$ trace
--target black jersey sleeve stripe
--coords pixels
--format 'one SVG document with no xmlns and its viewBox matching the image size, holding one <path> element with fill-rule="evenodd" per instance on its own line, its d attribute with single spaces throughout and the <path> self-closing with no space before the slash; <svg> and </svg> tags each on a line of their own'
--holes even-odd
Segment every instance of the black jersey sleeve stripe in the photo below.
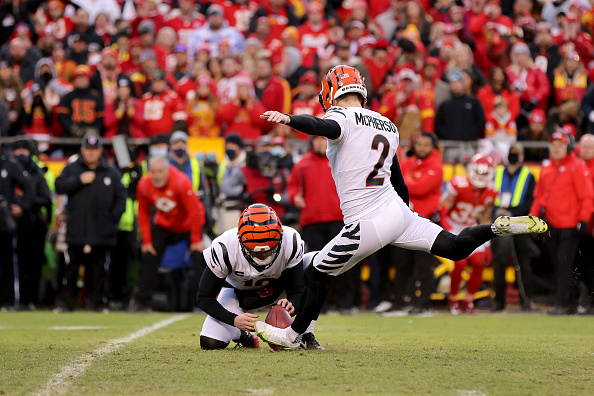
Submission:
<svg viewBox="0 0 594 396">
<path fill-rule="evenodd" d="M 212 255 L 216 264 L 224 270 L 224 269 L 221 264 L 215 249 L 214 250 L 214 245 L 212 249 Z"/>
<path fill-rule="evenodd" d="M 223 243 L 219 242 L 220 247 L 221 246 L 223 254 L 223 259 L 228 270 L 229 275 L 230 274 L 232 274 L 232 268 L 229 257 L 227 248 Z"/>
<path fill-rule="evenodd" d="M 289 262 L 291 262 L 294 258 L 297 252 L 298 246 L 297 238 L 297 234 L 295 232 L 293 235 L 293 248 L 292 253 L 288 261 Z"/>
</svg>

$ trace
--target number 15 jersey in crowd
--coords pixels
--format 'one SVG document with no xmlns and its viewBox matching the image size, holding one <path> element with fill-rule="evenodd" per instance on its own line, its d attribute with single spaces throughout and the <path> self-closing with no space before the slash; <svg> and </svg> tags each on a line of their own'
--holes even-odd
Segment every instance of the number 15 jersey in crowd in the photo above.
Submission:
<svg viewBox="0 0 594 396">
<path fill-rule="evenodd" d="M 373 111 L 362 108 L 350 107 L 331 107 L 322 118 L 335 121 L 339 124 L 341 131 L 340 137 L 336 139 L 328 139 L 328 147 L 326 153 L 331 165 L 332 173 L 340 200 L 345 224 L 351 224 L 384 205 L 396 193 L 390 181 L 390 170 L 399 142 L 399 136 L 396 126 L 387 118 Z"/>
</svg>

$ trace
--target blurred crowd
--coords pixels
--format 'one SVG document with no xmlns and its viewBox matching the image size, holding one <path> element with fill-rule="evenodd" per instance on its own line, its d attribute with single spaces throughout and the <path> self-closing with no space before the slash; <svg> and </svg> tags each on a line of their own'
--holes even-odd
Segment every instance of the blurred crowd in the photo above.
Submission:
<svg viewBox="0 0 594 396">
<path fill-rule="evenodd" d="M 323 115 L 317 94 L 320 79 L 332 65 L 349 64 L 362 71 L 368 91 L 368 106 L 391 119 L 398 126 L 401 140 L 410 143 L 402 152 L 403 171 L 417 212 L 445 225 L 490 222 L 494 215 L 531 213 L 546 218 L 552 230 L 543 240 L 521 240 L 487 246 L 478 258 L 449 266 L 430 256 L 405 255 L 396 249 L 385 249 L 362 263 L 362 269 L 337 278 L 328 308 L 347 313 L 360 306 L 396 315 L 412 307 L 421 313 L 430 311 L 431 295 L 444 295 L 452 313 L 474 312 L 473 300 L 483 288 L 482 270 L 493 262 L 493 310 L 502 310 L 508 301 L 518 300 L 524 310 L 534 309 L 533 295 L 555 295 L 553 314 L 587 311 L 592 295 L 592 203 L 590 170 L 593 164 L 594 92 L 588 81 L 594 77 L 594 9 L 588 0 L 471 0 L 467 1 L 329 0 L 0 0 L 0 135 L 17 143 L 2 144 L 0 198 L 0 300 L 2 307 L 51 305 L 65 311 L 81 305 L 94 310 L 127 307 L 131 300 L 140 309 L 192 310 L 201 266 L 197 254 L 211 238 L 236 225 L 241 210 L 254 201 L 271 204 L 286 225 L 298 224 L 309 251 L 319 249 L 343 227 L 338 199 L 320 202 L 319 197 L 335 197 L 334 185 L 327 168 L 324 139 L 310 138 L 285 126 L 268 124 L 258 117 L 265 109 L 295 114 Z M 150 158 L 167 158 L 174 169 L 187 176 L 199 204 L 201 233 L 164 222 L 156 234 L 151 228 L 160 211 L 167 214 L 176 200 L 154 200 L 145 190 L 148 222 L 143 225 L 137 186 L 151 168 L 163 165 Z M 219 162 L 211 155 L 190 156 L 189 137 L 225 138 L 225 158 Z M 468 177 L 444 183 L 441 161 L 468 165 Z M 55 180 L 42 161 L 69 158 L 69 164 Z M 160 259 L 158 273 L 142 272 L 147 253 Z M 154 187 L 177 174 L 154 171 L 148 177 Z M 489 184 L 474 184 L 472 174 L 488 175 Z M 543 165 L 539 175 L 523 165 L 524 161 Z M 505 280 L 508 265 L 515 269 L 515 283 Z M 131 138 L 148 138 L 146 145 L 125 144 Z M 166 241 L 167 252 L 158 250 L 154 239 Z M 109 139 L 122 137 L 123 145 L 105 144 Z M 68 144 L 59 137 L 74 138 Z"/>
</svg>

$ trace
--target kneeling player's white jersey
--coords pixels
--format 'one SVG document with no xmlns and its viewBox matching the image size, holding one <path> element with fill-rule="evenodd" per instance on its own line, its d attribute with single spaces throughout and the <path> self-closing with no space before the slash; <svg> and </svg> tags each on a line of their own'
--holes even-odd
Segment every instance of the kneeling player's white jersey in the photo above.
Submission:
<svg viewBox="0 0 594 396">
<path fill-rule="evenodd" d="M 270 267 L 260 272 L 249 263 L 243 255 L 237 233 L 237 228 L 231 229 L 214 239 L 210 247 L 204 250 L 203 254 L 210 270 L 219 278 L 224 278 L 233 287 L 240 290 L 255 290 L 266 286 L 280 277 L 283 271 L 300 264 L 304 251 L 304 244 L 298 232 L 291 227 L 283 226 L 283 235 L 279 254 Z"/>
<path fill-rule="evenodd" d="M 322 118 L 334 120 L 340 125 L 342 135 L 337 139 L 328 139 L 327 156 L 330 162 L 333 176 L 339 196 L 345 224 L 353 223 L 385 204 L 396 193 L 390 181 L 390 170 L 399 142 L 399 135 L 396 126 L 387 118 L 376 112 L 362 108 L 352 107 L 331 107 Z"/>
</svg>

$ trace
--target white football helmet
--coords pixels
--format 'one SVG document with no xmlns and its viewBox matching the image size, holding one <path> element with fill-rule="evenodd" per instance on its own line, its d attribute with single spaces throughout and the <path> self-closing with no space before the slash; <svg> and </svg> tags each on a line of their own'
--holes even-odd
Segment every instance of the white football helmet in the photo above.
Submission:
<svg viewBox="0 0 594 396">
<path fill-rule="evenodd" d="M 486 156 L 482 154 L 476 154 L 468 166 L 468 175 L 470 183 L 476 188 L 485 188 L 488 184 L 493 179 L 495 171 L 494 168 L 494 162 L 490 156 Z"/>
</svg>

